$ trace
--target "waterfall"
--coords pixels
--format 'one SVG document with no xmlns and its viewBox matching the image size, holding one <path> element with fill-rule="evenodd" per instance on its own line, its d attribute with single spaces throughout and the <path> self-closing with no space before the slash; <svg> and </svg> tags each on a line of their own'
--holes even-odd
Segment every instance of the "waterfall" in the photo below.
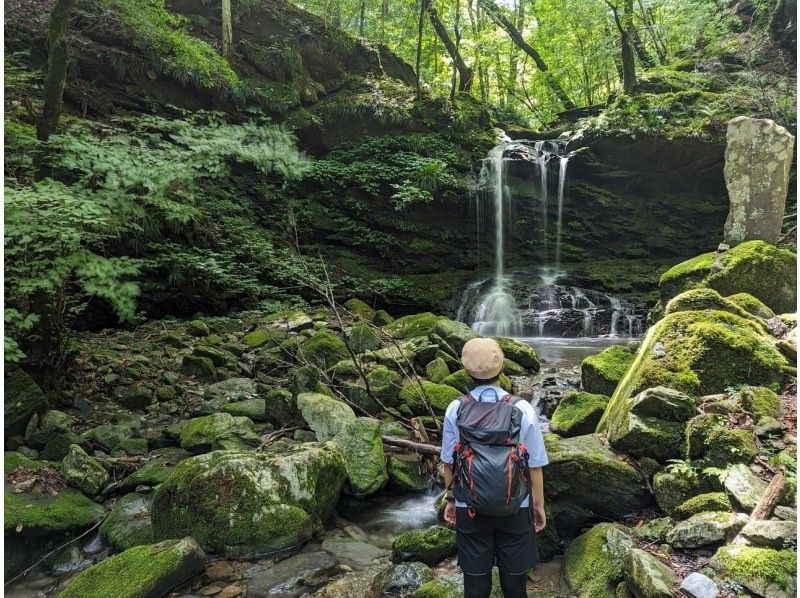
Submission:
<svg viewBox="0 0 800 598">
<path fill-rule="evenodd" d="M 562 235 L 562 218 L 564 194 L 567 166 L 569 160 L 569 156 L 562 156 L 559 160 L 559 176 L 557 202 L 557 226 L 556 230 L 557 234 L 555 261 L 555 268 L 558 272 L 560 268 L 561 239 Z"/>
</svg>

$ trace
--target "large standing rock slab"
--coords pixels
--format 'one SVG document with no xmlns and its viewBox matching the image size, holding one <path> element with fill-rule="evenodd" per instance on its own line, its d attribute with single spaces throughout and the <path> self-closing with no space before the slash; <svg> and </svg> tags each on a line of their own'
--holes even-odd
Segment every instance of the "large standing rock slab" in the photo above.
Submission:
<svg viewBox="0 0 800 598">
<path fill-rule="evenodd" d="M 108 558 L 78 574 L 57 597 L 60 598 L 104 598 L 108 597 L 123 598 L 159 598 L 168 594 L 170 590 L 192 578 L 203 570 L 205 562 L 205 555 L 199 545 L 190 537 L 176 540 L 169 540 L 155 544 L 136 546 L 114 556 Z"/>
<path fill-rule="evenodd" d="M 46 398 L 43 392 L 30 375 L 20 370 L 16 370 L 6 375 L 4 381 L 4 429 L 6 438 L 16 434 L 23 434 L 30 419 L 35 413 L 43 412 L 46 407 Z"/>
<path fill-rule="evenodd" d="M 580 596 L 590 596 L 599 598 L 615 596 L 615 586 L 623 578 L 622 562 L 626 554 L 634 548 L 634 541 L 615 523 L 600 523 L 576 538 L 567 547 L 564 559 L 564 577 L 570 589 Z"/>
<path fill-rule="evenodd" d="M 318 440 L 323 442 L 331 439 L 343 430 L 348 423 L 356 419 L 353 409 L 344 402 L 319 393 L 309 393 L 298 394 L 297 406 L 301 413 L 302 417 L 316 434 Z"/>
<path fill-rule="evenodd" d="M 795 138 L 783 127 L 768 119 L 759 119 L 740 116 L 728 121 L 724 174 L 730 201 L 730 211 L 725 224 L 725 241 L 732 245 L 757 238 L 774 244 L 778 239 L 782 226 Z"/>
<path fill-rule="evenodd" d="M 261 453 L 234 451 L 216 451 L 181 461 L 154 494 L 151 513 L 155 538 L 172 538 L 190 534 L 207 550 L 223 553 L 231 557 L 244 556 L 251 557 L 297 545 L 308 540 L 332 512 L 339 497 L 346 476 L 344 456 L 335 443 L 306 443 L 278 453 Z"/>
<path fill-rule="evenodd" d="M 345 460 L 346 469 L 348 477 L 348 492 L 358 497 L 362 497 L 375 492 L 386 484 L 388 477 L 381 433 L 380 422 L 372 418 L 360 417 L 348 423 L 338 435 L 332 440 L 341 447 Z"/>
<path fill-rule="evenodd" d="M 675 594 L 674 590 L 677 584 L 677 578 L 670 568 L 655 556 L 641 549 L 634 548 L 623 558 L 623 569 L 627 586 L 635 598 L 671 598 Z"/>
<path fill-rule="evenodd" d="M 255 432 L 253 423 L 248 417 L 234 417 L 228 413 L 215 413 L 211 415 L 190 419 L 180 432 L 180 440 L 181 448 L 194 453 L 200 453 L 218 449 L 244 449 L 254 447 L 259 443 L 259 437 Z"/>
</svg>

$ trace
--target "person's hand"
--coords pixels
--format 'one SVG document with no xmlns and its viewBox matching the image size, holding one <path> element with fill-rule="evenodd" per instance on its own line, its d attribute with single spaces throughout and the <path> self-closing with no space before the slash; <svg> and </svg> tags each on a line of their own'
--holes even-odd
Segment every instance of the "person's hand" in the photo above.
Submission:
<svg viewBox="0 0 800 598">
<path fill-rule="evenodd" d="M 456 508 L 454 502 L 448 502 L 444 510 L 443 517 L 446 522 L 454 525 L 456 522 Z"/>
<path fill-rule="evenodd" d="M 534 528 L 536 532 L 540 532 L 542 530 L 546 527 L 546 516 L 544 506 L 540 505 L 534 505 L 533 511 L 534 519 Z"/>
</svg>

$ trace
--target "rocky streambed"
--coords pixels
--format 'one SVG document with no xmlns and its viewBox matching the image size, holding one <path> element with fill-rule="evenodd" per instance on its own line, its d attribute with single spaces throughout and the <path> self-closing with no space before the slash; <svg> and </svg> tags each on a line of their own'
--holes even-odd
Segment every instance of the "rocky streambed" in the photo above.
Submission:
<svg viewBox="0 0 800 598">
<path fill-rule="evenodd" d="M 398 447 L 385 439 L 436 445 L 442 412 L 471 383 L 456 359 L 464 342 L 475 335 L 467 325 L 428 312 L 396 318 L 353 299 L 337 310 L 310 308 L 273 313 L 248 312 L 229 317 L 151 322 L 128 331 L 108 331 L 80 336 L 64 388 L 47 396 L 24 371 L 9 372 L 6 380 L 5 529 L 7 582 L 37 562 L 35 569 L 5 587 L 9 595 L 106 596 L 302 596 L 460 596 L 453 531 L 438 522 L 435 461 L 427 452 Z M 541 565 L 531 573 L 530 591 L 541 595 L 670 596 L 680 585 L 694 585 L 693 595 L 794 596 L 796 455 L 795 316 L 780 313 L 792 284 L 794 254 L 760 242 L 748 242 L 725 254 L 701 256 L 672 268 L 663 278 L 656 322 L 639 343 L 580 347 L 499 338 L 507 358 L 501 383 L 540 405 L 550 463 L 545 469 L 548 526 L 537 536 Z M 753 510 L 778 486 L 765 514 L 751 518 Z"/>
</svg>

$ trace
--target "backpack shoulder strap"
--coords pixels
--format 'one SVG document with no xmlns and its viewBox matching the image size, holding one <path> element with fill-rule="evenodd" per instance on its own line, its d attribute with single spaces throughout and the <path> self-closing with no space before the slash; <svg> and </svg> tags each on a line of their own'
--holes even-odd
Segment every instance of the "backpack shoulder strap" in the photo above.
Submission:
<svg viewBox="0 0 800 598">
<path fill-rule="evenodd" d="M 509 393 L 504 396 L 502 400 L 504 402 L 506 402 L 512 405 L 514 405 L 519 402 L 525 400 L 523 398 Z"/>
</svg>

